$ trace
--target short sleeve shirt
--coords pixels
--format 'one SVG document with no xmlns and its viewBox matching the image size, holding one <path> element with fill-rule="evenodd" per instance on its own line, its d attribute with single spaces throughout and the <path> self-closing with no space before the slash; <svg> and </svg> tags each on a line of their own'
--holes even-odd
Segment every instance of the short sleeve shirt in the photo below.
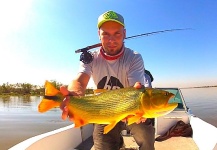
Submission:
<svg viewBox="0 0 217 150">
<path fill-rule="evenodd" d="M 79 72 L 85 73 L 92 77 L 93 80 L 95 85 L 95 88 L 100 89 L 107 89 L 109 90 L 122 88 L 132 86 L 136 83 L 134 82 L 140 82 L 143 86 L 144 84 L 144 65 L 142 57 L 140 54 L 128 48 L 124 47 L 124 52 L 122 56 L 117 59 L 113 60 L 108 60 L 103 57 L 100 52 L 100 50 L 98 50 L 94 52 L 93 53 L 94 58 L 92 62 L 88 64 L 81 63 L 79 70 Z"/>
</svg>

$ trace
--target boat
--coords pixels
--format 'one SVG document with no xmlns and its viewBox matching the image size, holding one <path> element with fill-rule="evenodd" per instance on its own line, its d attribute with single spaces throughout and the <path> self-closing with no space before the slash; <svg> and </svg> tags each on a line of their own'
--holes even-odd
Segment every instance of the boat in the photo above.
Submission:
<svg viewBox="0 0 217 150">
<path fill-rule="evenodd" d="M 180 89 L 178 88 L 158 88 L 172 93 L 176 96 L 169 100 L 169 103 L 175 102 L 179 103 L 178 104 L 177 108 L 170 113 L 164 116 L 160 117 L 154 119 L 155 134 L 156 138 L 165 135 L 173 127 L 180 121 L 186 124 L 190 125 L 193 132 L 192 136 L 188 137 L 180 136 L 173 136 L 165 140 L 161 141 L 155 141 L 155 149 L 158 150 L 194 150 L 217 150 L 217 128 L 192 114 L 191 110 L 187 106 L 184 99 Z M 79 128 L 75 128 L 73 124 L 50 132 L 49 132 L 30 138 L 10 148 L 9 150 L 37 150 L 41 149 L 46 150 L 94 150 L 92 134 L 94 125 L 90 124 L 83 126 Z M 138 146 L 131 135 L 125 129 L 122 133 L 124 140 L 124 146 L 120 150 L 134 150 L 138 149 Z"/>
</svg>

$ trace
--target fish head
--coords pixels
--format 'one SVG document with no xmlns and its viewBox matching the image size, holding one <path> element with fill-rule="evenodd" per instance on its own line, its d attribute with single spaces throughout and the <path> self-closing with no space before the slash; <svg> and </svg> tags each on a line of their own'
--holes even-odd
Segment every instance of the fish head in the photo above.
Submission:
<svg viewBox="0 0 217 150">
<path fill-rule="evenodd" d="M 142 109 L 144 112 L 144 117 L 149 118 L 153 118 L 165 115 L 169 113 L 174 110 L 177 106 L 178 105 L 177 103 L 173 103 L 169 104 L 168 102 L 170 98 L 174 97 L 174 94 L 167 91 L 161 90 L 160 89 L 146 88 L 143 92 L 141 98 L 141 103 Z"/>
</svg>

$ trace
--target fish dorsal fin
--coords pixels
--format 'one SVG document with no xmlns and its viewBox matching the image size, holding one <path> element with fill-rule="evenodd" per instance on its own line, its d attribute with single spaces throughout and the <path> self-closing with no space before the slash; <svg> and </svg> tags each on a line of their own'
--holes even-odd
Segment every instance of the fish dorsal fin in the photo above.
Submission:
<svg viewBox="0 0 217 150">
<path fill-rule="evenodd" d="M 38 107 L 38 111 L 42 113 L 43 113 L 55 107 L 59 107 L 60 105 L 60 103 L 52 100 L 46 99 L 42 99 L 42 100 Z"/>
<path fill-rule="evenodd" d="M 53 96 L 57 95 L 60 91 L 55 88 L 52 84 L 53 83 L 51 83 L 48 81 L 46 81 L 45 84 L 45 95 L 48 96 Z"/>
<path fill-rule="evenodd" d="M 103 93 L 109 91 L 105 89 L 96 89 L 92 91 L 95 93 L 93 94 L 98 94 Z"/>
</svg>

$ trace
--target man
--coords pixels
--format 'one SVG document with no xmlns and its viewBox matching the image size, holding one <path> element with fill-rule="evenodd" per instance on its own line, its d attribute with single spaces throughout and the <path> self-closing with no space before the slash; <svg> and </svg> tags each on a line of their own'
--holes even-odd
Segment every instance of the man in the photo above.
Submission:
<svg viewBox="0 0 217 150">
<path fill-rule="evenodd" d="M 124 46 L 124 40 L 126 36 L 126 31 L 124 22 L 124 18 L 119 14 L 113 11 L 108 11 L 99 16 L 98 21 L 98 29 L 99 39 L 101 40 L 102 46 L 99 50 L 93 53 L 94 58 L 92 62 L 88 64 L 81 63 L 79 72 L 77 76 L 68 87 L 69 92 L 62 86 L 60 90 L 66 94 L 64 95 L 84 95 L 85 90 L 89 80 L 92 75 L 94 83 L 98 89 L 106 89 L 110 90 L 132 86 L 138 88 L 142 87 L 135 84 L 139 82 L 144 86 L 144 69 L 143 60 L 141 55 Z M 122 146 L 123 140 L 120 133 L 125 127 L 125 123 L 121 121 L 107 134 L 103 134 L 103 130 L 106 125 L 95 124 L 94 129 L 93 135 L 94 145 L 95 150 L 118 150 Z M 144 122 L 140 121 L 129 126 L 128 127 L 131 133 L 134 137 L 141 150 L 150 150 L 154 149 L 154 129 L 149 119 Z M 70 118 L 70 114 L 65 107 L 69 100 L 67 97 L 63 102 L 61 107 L 63 111 L 62 118 L 65 119 L 68 117 Z"/>
</svg>

